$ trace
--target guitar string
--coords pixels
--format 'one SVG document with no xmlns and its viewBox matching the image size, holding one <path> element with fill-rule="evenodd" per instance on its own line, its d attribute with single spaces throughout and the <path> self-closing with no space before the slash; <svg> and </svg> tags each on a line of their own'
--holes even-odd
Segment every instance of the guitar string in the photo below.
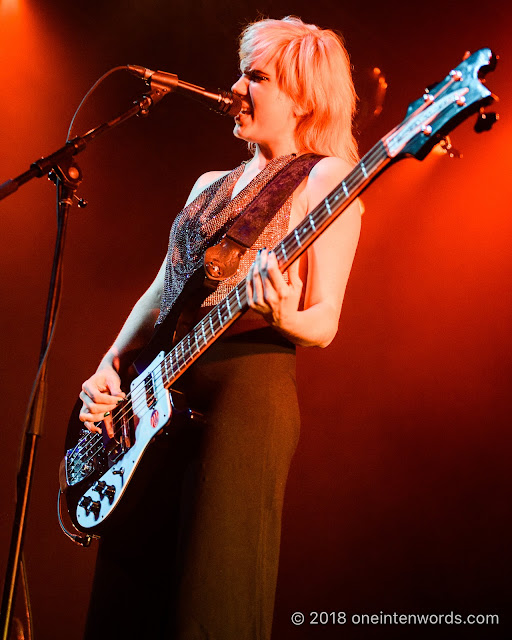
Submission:
<svg viewBox="0 0 512 640">
<path fill-rule="evenodd" d="M 363 182 L 368 181 L 370 176 L 383 160 L 389 157 L 386 151 L 385 141 L 405 126 L 409 120 L 430 106 L 440 94 L 447 90 L 449 86 L 455 82 L 456 78 L 452 76 L 444 87 L 440 88 L 431 101 L 426 101 L 390 133 L 379 141 L 361 160 L 333 192 L 326 197 L 323 202 L 338 201 L 343 191 L 343 196 L 340 206 L 348 198 L 345 189 L 350 193 L 354 182 L 357 187 L 361 183 L 361 179 L 356 174 L 360 172 L 363 176 Z M 129 420 L 133 418 L 133 405 L 141 399 L 146 393 L 145 379 L 164 362 L 167 376 L 167 361 L 170 357 L 172 363 L 172 354 L 176 353 L 176 369 L 171 365 L 171 376 L 167 379 L 174 381 L 184 367 L 188 368 L 197 358 L 201 353 L 201 347 L 191 356 L 185 355 L 184 344 L 186 338 L 189 342 L 188 353 L 191 353 L 190 334 L 188 334 L 165 356 L 161 363 L 153 368 L 140 384 L 128 394 L 123 405 L 122 413 L 113 419 L 113 425 L 121 420 Z M 280 249 L 285 256 L 297 244 L 302 245 L 297 238 L 299 228 L 305 231 L 307 221 L 314 230 L 314 217 L 324 213 L 327 208 L 325 205 L 319 209 L 313 210 L 306 218 L 280 242 L 275 250 L 276 256 Z M 233 291 L 210 312 L 194 328 L 192 332 L 197 337 L 196 329 L 201 325 L 201 331 L 205 334 L 203 322 L 207 317 L 213 330 L 209 339 L 205 341 L 205 348 L 209 347 L 209 342 L 216 338 L 217 332 L 225 326 L 222 322 L 212 316 L 217 316 L 221 307 L 225 302 L 230 311 L 229 298 Z M 89 432 L 85 437 L 99 442 L 94 442 L 90 445 L 101 444 L 100 448 L 91 454 L 89 459 L 93 458 L 103 447 L 101 434 Z M 156 396 L 166 387 L 165 383 L 154 385 Z M 148 408 L 138 416 L 142 417 L 152 408 Z M 141 391 L 138 396 L 130 399 L 140 388 Z M 114 431 L 114 437 L 120 433 L 122 429 Z M 83 441 L 83 437 L 75 447 L 74 451 Z M 80 452 L 80 457 L 91 452 Z M 240 312 L 244 310 L 236 302 Z M 182 358 L 178 353 L 181 346 Z M 245 299 L 245 290 L 242 291 Z M 180 359 L 184 361 L 180 365 Z M 366 172 L 362 169 L 364 165 Z"/>
<path fill-rule="evenodd" d="M 178 367 L 170 369 L 172 374 L 168 375 L 166 365 L 165 379 L 159 377 L 157 384 L 153 384 L 154 394 L 158 397 L 160 391 L 170 385 L 185 369 L 189 367 L 206 348 L 211 340 L 218 334 L 219 330 L 225 327 L 227 323 L 223 323 L 216 317 L 212 322 L 214 332 L 202 347 L 193 351 L 190 344 L 187 355 L 182 348 L 183 357 L 179 355 L 174 359 Z M 74 456 L 74 462 L 79 461 L 88 454 L 90 460 L 103 448 L 102 435 L 95 432 L 89 432 L 78 441 L 73 451 L 80 454 Z M 128 394 L 124 406 L 130 407 L 119 415 L 115 416 L 117 423 L 122 419 L 130 420 L 135 415 L 132 411 L 132 406 L 147 394 L 144 381 L 138 386 L 139 390 L 143 385 L 145 390 L 130 402 L 130 397 L 137 388 Z M 181 344 L 186 340 L 188 336 L 181 340 L 164 359 L 147 372 L 144 380 L 151 375 L 168 359 L 172 352 L 179 350 Z M 219 316 L 217 310 L 229 297 L 234 298 L 234 290 L 198 323 L 193 331 L 205 321 L 211 315 Z M 245 291 L 238 293 L 236 302 L 238 309 L 237 314 L 242 311 L 247 302 Z M 149 407 L 139 413 L 139 417 L 143 417 L 153 407 Z M 114 432 L 114 438 L 122 432 L 122 428 Z M 97 449 L 91 452 L 90 448 L 96 445 Z M 240 299 L 242 308 L 238 303 Z M 86 449 L 89 444 L 89 450 Z"/>
<path fill-rule="evenodd" d="M 163 363 L 159 363 L 147 374 L 142 382 L 128 394 L 121 408 L 122 413 L 116 415 L 113 419 L 113 425 L 123 420 L 130 420 L 134 417 L 133 405 L 140 401 L 146 394 L 144 380 Z M 188 334 L 167 354 L 162 362 L 173 359 L 171 354 L 175 353 L 176 368 L 171 367 L 171 377 L 173 382 L 181 373 L 184 366 L 188 367 L 198 356 L 194 354 L 191 358 L 184 353 L 184 342 L 188 338 L 190 343 L 190 334 Z M 310 219 L 313 218 L 313 225 L 309 225 L 314 229 L 314 218 L 324 214 L 327 206 L 317 211 L 313 210 L 301 223 L 296 229 L 291 231 L 277 246 L 275 250 L 277 255 L 281 246 L 284 246 L 284 255 L 288 255 L 291 249 L 290 245 L 300 245 L 295 236 L 294 231 L 306 226 Z M 379 141 L 362 160 L 369 176 L 387 155 L 383 143 Z M 210 342 L 224 325 L 217 317 L 219 308 L 227 302 L 234 290 L 198 323 L 191 333 L 196 333 L 195 330 L 202 325 L 207 318 L 214 331 L 210 336 Z M 89 460 L 95 457 L 103 447 L 102 435 L 94 432 L 88 432 L 85 437 L 93 442 L 87 443 L 92 447 L 99 445 L 93 452 L 81 449 L 78 458 L 89 456 Z M 359 163 L 341 183 L 350 191 L 354 183 L 358 185 L 362 180 L 356 174 L 360 172 L 365 179 L 364 173 Z M 333 190 L 325 200 L 337 201 L 342 193 L 344 199 L 339 203 L 340 205 L 347 199 L 343 186 Z M 159 384 L 154 387 L 157 396 L 166 384 Z M 122 427 L 114 432 L 114 438 L 122 432 Z M 151 409 L 147 409 L 139 414 L 141 418 Z M 75 451 L 83 441 L 83 437 L 75 447 Z M 245 290 L 241 291 L 245 299 Z M 178 354 L 180 349 L 183 355 Z M 204 346 L 209 346 L 207 341 Z M 207 333 L 211 333 L 210 328 Z M 139 394 L 135 395 L 139 390 Z"/>
<path fill-rule="evenodd" d="M 133 407 L 142 397 L 147 396 L 146 387 L 144 382 L 158 367 L 165 366 L 165 374 L 168 380 L 174 381 L 184 367 L 189 365 L 200 355 L 201 349 L 194 348 L 195 352 L 190 357 L 185 354 L 183 344 L 185 339 L 189 338 L 189 347 L 186 351 L 190 352 L 190 333 L 168 353 L 162 361 L 146 374 L 144 381 L 128 394 L 121 408 L 122 413 L 113 416 L 113 426 L 124 420 L 130 420 L 134 414 Z M 75 451 L 79 448 L 79 455 L 74 457 L 74 466 L 83 459 L 90 460 L 96 456 L 103 447 L 103 440 L 101 434 L 89 432 L 75 445 Z M 197 336 L 196 328 L 201 327 L 201 333 L 205 333 L 203 329 L 205 324 L 213 327 L 213 334 L 208 327 L 209 338 L 202 348 L 207 347 L 212 338 L 216 336 L 219 330 L 224 327 L 224 323 L 219 322 L 218 317 L 219 309 L 224 302 L 230 309 L 229 298 L 233 294 L 233 290 L 228 296 L 198 323 L 192 332 Z M 300 244 L 292 230 L 281 242 L 276 249 L 276 255 L 281 246 L 284 246 L 284 255 L 288 255 L 290 251 L 290 245 L 294 237 L 293 246 Z M 378 144 L 366 158 L 366 167 L 372 172 L 375 165 L 373 163 L 375 155 L 381 155 L 381 150 Z M 356 180 L 356 167 L 344 181 L 347 188 Z M 154 393 L 158 396 L 161 390 L 167 386 L 166 381 L 162 384 L 154 385 Z M 297 228 L 306 227 L 309 220 L 314 219 L 312 211 Z M 331 200 L 336 200 L 342 189 L 331 193 Z M 167 366 L 170 359 L 171 363 L 171 375 L 167 375 Z M 145 411 L 139 413 L 140 419 L 152 408 L 148 407 Z M 114 430 L 114 438 L 122 432 L 122 428 Z M 172 364 L 173 352 L 175 355 L 176 368 Z M 238 302 L 240 295 L 240 290 L 237 301 L 238 312 L 242 310 Z M 309 226 L 315 229 L 314 221 Z M 183 355 L 179 354 L 180 347 Z M 244 303 L 246 302 L 244 289 Z M 140 390 L 139 395 L 134 395 Z M 365 175 L 360 168 L 361 174 Z M 357 179 L 358 184 L 361 179 Z"/>
<path fill-rule="evenodd" d="M 368 178 L 367 177 L 361 167 L 364 163 L 365 168 L 370 168 L 370 172 L 378 165 L 374 165 L 370 167 L 370 161 L 374 161 L 376 155 L 378 156 L 383 150 L 379 148 L 381 143 L 384 151 L 382 158 L 383 159 L 388 156 L 385 151 L 386 146 L 383 141 L 383 139 L 381 139 L 360 162 L 340 184 L 346 187 L 351 189 L 352 185 L 350 183 L 354 181 L 360 182 L 360 178 L 356 178 L 355 174 L 360 170 L 364 178 Z M 425 103 L 421 104 L 415 112 L 414 112 L 399 125 L 395 129 L 394 131 L 398 131 L 399 129 L 404 127 L 408 123 L 406 122 L 416 115 L 430 106 L 431 102 L 426 101 Z M 446 85 L 440 88 L 438 92 L 434 95 L 433 100 L 434 100 L 442 93 L 452 84 L 457 81 L 456 76 L 451 76 Z M 297 234 L 296 233 L 299 227 L 305 226 L 304 224 L 300 224 L 296 229 L 286 236 L 280 244 L 285 245 L 290 242 L 294 238 L 290 237 L 295 233 L 295 239 Z M 336 189 L 324 199 L 328 200 L 330 195 L 331 200 L 338 200 L 341 192 L 340 186 Z M 172 357 L 172 352 L 177 350 L 180 345 L 181 344 L 182 350 L 185 360 L 184 364 L 188 365 L 184 351 L 181 343 L 175 346 L 177 347 L 167 354 L 166 359 L 170 356 Z M 173 373 L 180 373 L 181 366 L 179 363 L 180 356 L 178 355 L 176 359 L 178 363 L 177 371 Z M 223 302 L 227 301 L 228 295 L 222 302 L 217 305 L 217 309 L 221 306 Z M 293 243 L 301 244 L 300 241 L 295 240 Z M 315 212 L 313 211 L 308 217 L 312 216 Z M 390 136 L 389 134 L 386 137 L 388 140 Z M 124 415 L 121 415 L 120 418 L 124 418 Z M 216 327 L 215 330 L 216 332 L 219 327 Z M 219 328 L 222 328 L 222 322 Z M 366 158 L 366 163 L 363 162 Z M 307 218 L 305 218 L 304 222 Z M 135 401 L 139 399 L 137 398 Z M 189 349 L 190 351 L 190 344 Z M 286 247 L 285 250 L 286 253 Z"/>
</svg>

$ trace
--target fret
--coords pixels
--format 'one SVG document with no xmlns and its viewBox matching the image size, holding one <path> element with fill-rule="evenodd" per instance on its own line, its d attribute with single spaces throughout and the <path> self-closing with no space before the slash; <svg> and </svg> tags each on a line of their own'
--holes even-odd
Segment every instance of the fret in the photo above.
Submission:
<svg viewBox="0 0 512 640">
<path fill-rule="evenodd" d="M 380 140 L 318 206 L 313 209 L 301 223 L 281 240 L 275 249 L 280 270 L 290 265 L 348 207 L 349 203 L 367 187 L 373 178 L 380 174 L 390 162 L 404 155 L 416 155 L 420 159 L 431 150 L 406 151 L 412 141 L 413 147 L 429 145 L 428 143 L 415 139 L 421 134 L 425 138 L 425 126 L 432 128 L 438 116 L 445 118 L 445 111 L 456 103 L 461 108 L 471 89 L 467 87 L 457 92 L 451 91 L 442 98 L 436 97 L 435 107 L 429 103 L 426 107 L 421 99 L 410 105 L 411 111 L 405 121 Z M 243 280 L 222 301 L 209 311 L 194 330 L 193 349 L 190 334 L 176 345 L 161 366 L 162 377 L 175 378 L 195 360 L 205 348 L 217 338 L 220 333 L 248 307 L 247 294 Z M 146 398 L 151 405 L 155 391 L 146 380 Z M 422 113 L 426 108 L 429 114 L 422 123 Z M 446 89 L 440 86 L 436 88 L 440 93 Z M 447 86 L 454 82 L 452 77 Z M 233 308 L 232 304 L 237 304 L 238 308 Z M 204 345 L 199 344 L 202 338 Z"/>
<path fill-rule="evenodd" d="M 235 289 L 236 299 L 237 297 L 237 303 L 241 311 L 243 308 L 240 298 L 240 296 L 238 286 Z"/>
<path fill-rule="evenodd" d="M 221 310 L 220 308 L 221 304 L 220 302 L 217 306 L 217 315 L 219 319 L 220 324 L 220 328 L 222 328 L 223 324 L 223 319 L 221 314 Z"/>
<path fill-rule="evenodd" d="M 346 205 L 346 200 L 359 191 L 376 171 L 375 156 L 383 156 L 384 161 L 388 157 L 381 141 L 380 147 L 371 151 L 322 202 L 294 229 L 276 246 L 275 253 L 280 267 L 296 258 L 301 251 L 339 215 L 339 209 Z M 247 309 L 245 282 L 242 281 L 200 321 L 193 331 L 186 336 L 175 346 L 164 360 L 162 367 L 162 375 L 169 383 L 193 362 L 218 336 L 228 323 L 233 322 L 240 313 Z"/>
<path fill-rule="evenodd" d="M 231 314 L 229 310 L 229 303 L 228 298 L 226 298 L 219 304 L 224 306 L 223 307 L 223 325 L 227 323 L 230 319 L 231 318 Z"/>
</svg>

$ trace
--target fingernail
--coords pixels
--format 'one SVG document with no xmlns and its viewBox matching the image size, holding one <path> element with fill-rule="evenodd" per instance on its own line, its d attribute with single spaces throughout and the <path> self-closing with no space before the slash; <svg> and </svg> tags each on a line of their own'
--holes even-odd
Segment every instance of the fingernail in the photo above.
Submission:
<svg viewBox="0 0 512 640">
<path fill-rule="evenodd" d="M 110 411 L 108 411 L 104 414 L 104 418 L 108 417 L 110 415 Z"/>
</svg>

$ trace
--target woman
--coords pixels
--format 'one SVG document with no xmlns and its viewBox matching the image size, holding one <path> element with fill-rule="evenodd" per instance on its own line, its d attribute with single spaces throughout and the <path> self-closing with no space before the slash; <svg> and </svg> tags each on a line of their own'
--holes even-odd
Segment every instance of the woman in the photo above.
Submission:
<svg viewBox="0 0 512 640">
<path fill-rule="evenodd" d="M 324 155 L 293 193 L 244 256 L 236 275 L 222 283 L 203 303 L 204 308 L 215 304 L 245 276 L 250 310 L 200 358 L 179 381 L 191 404 L 204 413 L 207 422 L 202 428 L 177 430 L 164 445 L 151 447 L 151 478 L 139 504 L 117 534 L 106 535 L 101 543 L 86 637 L 149 637 L 243 639 L 263 640 L 270 637 L 277 572 L 284 486 L 298 435 L 299 420 L 295 387 L 295 345 L 327 347 L 336 334 L 343 297 L 361 226 L 358 204 L 351 206 L 283 276 L 271 248 L 346 177 L 357 157 L 351 126 L 355 100 L 348 57 L 338 36 L 289 16 L 282 20 L 262 20 L 247 26 L 240 39 L 241 76 L 231 89 L 242 99 L 242 109 L 235 118 L 234 135 L 250 144 L 253 158 L 232 171 L 208 172 L 199 178 L 172 229 L 168 253 L 153 283 L 136 304 L 115 341 L 93 376 L 83 384 L 81 419 L 90 430 L 99 429 L 93 423 L 102 420 L 111 434 L 110 412 L 123 397 L 119 375 L 130 354 L 144 346 L 172 306 L 188 277 L 202 260 L 205 247 L 216 242 L 261 189 L 295 157 L 311 152 Z M 129 601 L 134 604 L 124 622 L 118 612 Z M 110 614 L 106 622 L 105 603 Z"/>
</svg>

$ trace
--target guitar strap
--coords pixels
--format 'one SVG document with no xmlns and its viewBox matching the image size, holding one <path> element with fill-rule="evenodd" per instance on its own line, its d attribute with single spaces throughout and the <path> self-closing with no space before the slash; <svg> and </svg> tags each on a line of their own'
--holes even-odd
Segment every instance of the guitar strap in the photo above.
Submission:
<svg viewBox="0 0 512 640">
<path fill-rule="evenodd" d="M 188 280 L 182 297 L 186 300 L 183 304 L 178 304 L 176 309 L 168 316 L 171 326 L 174 321 L 170 316 L 177 315 L 173 344 L 189 333 L 198 320 L 201 313 L 201 306 L 204 301 L 217 287 L 219 283 L 236 273 L 241 258 L 248 248 L 254 244 L 261 232 L 311 170 L 324 156 L 316 154 L 306 154 L 296 158 L 286 165 L 260 192 L 241 214 L 231 226 L 220 243 L 207 249 L 204 255 L 203 268 L 197 269 Z"/>
<path fill-rule="evenodd" d="M 216 245 L 207 249 L 204 256 L 204 269 L 206 273 L 206 281 L 213 285 L 230 277 L 236 273 L 241 258 L 248 248 L 254 244 L 260 234 L 294 191 L 309 173 L 314 166 L 325 156 L 311 153 L 297 157 L 279 171 L 275 177 L 267 184 L 247 207 L 238 217 L 221 241 Z"/>
</svg>

